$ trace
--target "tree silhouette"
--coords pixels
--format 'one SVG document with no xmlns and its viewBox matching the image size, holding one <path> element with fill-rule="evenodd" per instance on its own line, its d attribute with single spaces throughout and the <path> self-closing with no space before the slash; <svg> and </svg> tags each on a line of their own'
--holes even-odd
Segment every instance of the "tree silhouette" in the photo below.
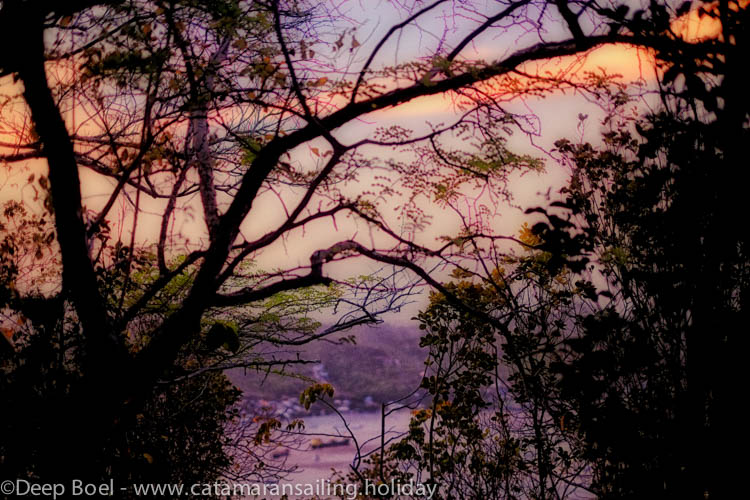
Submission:
<svg viewBox="0 0 750 500">
<path fill-rule="evenodd" d="M 391 449 L 386 461 L 388 476 L 404 479 L 403 470 L 442 484 L 448 496 L 483 497 L 475 489 L 503 476 L 475 464 L 492 465 L 498 455 L 487 454 L 487 443 L 508 441 L 508 428 L 519 434 L 526 415 L 488 391 L 505 380 L 513 401 L 536 400 L 555 430 L 544 435 L 561 435 L 562 449 L 579 463 L 589 464 L 575 480 L 579 490 L 551 487 L 524 494 L 521 484 L 524 467 L 508 473 L 503 496 L 562 497 L 588 490 L 599 498 L 733 498 L 741 475 L 728 449 L 740 423 L 741 359 L 748 279 L 747 230 L 730 222 L 743 216 L 742 194 L 726 177 L 744 163 L 739 151 L 747 139 L 748 99 L 736 86 L 738 58 L 746 39 L 741 27 L 748 14 L 742 6 L 723 4 L 705 6 L 704 18 L 721 20 L 716 36 L 682 48 L 657 45 L 664 69 L 657 110 L 645 113 L 633 107 L 625 87 L 606 78 L 591 86 L 606 111 L 599 145 L 564 138 L 555 144 L 572 176 L 557 202 L 528 212 L 543 214 L 543 221 L 523 230 L 518 242 L 535 253 L 522 262 L 502 250 L 475 252 L 477 265 L 463 274 L 420 317 L 429 329 L 422 342 L 436 344 L 451 355 L 442 363 L 455 370 L 439 370 L 423 383 L 445 411 L 415 417 L 409 438 Z M 466 354 L 477 364 L 494 348 L 502 352 L 504 358 L 472 372 L 486 378 L 472 384 L 458 376 Z M 628 26 L 649 37 L 669 23 L 666 11 L 652 4 L 652 23 L 634 15 Z M 444 437 L 457 445 L 439 462 L 452 464 L 445 469 L 429 467 Z M 545 478 L 544 462 L 553 463 L 555 451 L 543 448 L 536 477 Z M 466 351 L 463 346 L 475 335 L 485 337 L 480 351 Z M 466 394 L 484 388 L 485 392 L 473 406 L 461 405 Z M 504 428 L 487 423 L 490 415 L 516 423 Z M 494 379 L 493 363 L 507 367 L 501 382 Z M 451 413 L 458 404 L 469 418 L 455 421 Z M 443 430 L 439 438 L 425 438 L 426 428 Z M 478 427 L 485 432 L 472 442 L 464 438 Z M 476 233 L 464 238 L 471 242 L 491 239 Z M 483 333 L 494 318 L 494 336 Z M 520 452 L 513 460 L 535 459 Z M 548 467 L 546 472 L 561 478 L 559 471 Z M 446 387 L 445 395 L 432 388 Z"/>
<path fill-rule="evenodd" d="M 441 205 L 449 204 L 458 186 L 477 182 L 502 187 L 510 171 L 539 168 L 532 159 L 508 154 L 501 131 L 519 120 L 503 109 L 502 101 L 520 94 L 580 86 L 563 77 L 528 76 L 523 64 L 583 53 L 605 43 L 627 43 L 652 49 L 671 66 L 664 78 L 683 83 L 690 96 L 703 96 L 692 73 L 725 75 L 719 86 L 730 101 L 711 103 L 712 89 L 704 85 L 703 107 L 721 116 L 721 143 L 729 158 L 736 158 L 747 110 L 734 58 L 743 53 L 744 36 L 739 27 L 746 10 L 726 1 L 704 10 L 726 30 L 716 39 L 692 41 L 675 34 L 671 22 L 689 11 L 656 1 L 630 15 L 626 4 L 529 0 L 501 2 L 491 8 L 443 0 L 401 12 L 404 19 L 367 48 L 337 18 L 334 9 L 299 1 L 75 1 L 58 4 L 41 1 L 4 1 L 0 7 L 0 36 L 7 50 L 0 57 L 0 74 L 17 78 L 34 129 L 22 131 L 13 151 L 1 157 L 8 163 L 43 157 L 50 171 L 39 184 L 47 193 L 62 261 L 60 299 L 70 304 L 80 325 L 81 377 L 61 399 L 48 403 L 57 418 L 48 453 L 63 466 L 56 474 L 66 478 L 82 469 L 97 477 L 101 444 L 124 415 L 137 415 L 155 386 L 203 330 L 202 320 L 209 311 L 258 303 L 276 294 L 334 282 L 327 270 L 332 261 L 359 256 L 411 270 L 465 310 L 473 310 L 428 273 L 427 259 L 459 264 L 468 245 L 493 237 L 471 230 L 435 249 L 421 243 L 416 234 L 429 219 L 418 197 L 427 193 Z M 157 270 L 133 303 L 109 301 L 96 271 L 113 263 L 97 260 L 115 246 L 107 234 L 108 218 L 122 199 L 132 207 L 131 237 L 122 260 L 124 298 L 138 271 L 135 235 L 154 203 L 159 213 L 154 249 Z M 453 124 L 435 126 L 423 135 L 398 127 L 384 127 L 363 140 L 346 141 L 341 129 L 370 113 L 453 91 L 463 112 Z M 347 215 L 378 237 L 348 236 L 308 252 L 309 265 L 253 275 L 246 265 L 305 229 Z M 442 9 L 467 14 L 456 39 L 447 28 L 421 58 L 400 61 L 393 67 L 378 66 L 383 52 L 408 28 L 431 32 L 426 19 Z M 185 272 L 193 273 L 179 302 L 139 337 L 144 343 L 134 350 L 125 332 Z M 114 182 L 104 205 L 92 214 L 82 205 L 80 169 L 86 168 Z M 180 214 L 189 211 L 193 194 L 200 198 L 200 218 L 206 241 L 191 248 L 171 227 Z M 462 58 L 469 46 L 488 36 L 510 38 L 524 34 L 522 42 L 498 46 L 489 63 Z M 371 151 L 395 148 L 416 152 L 418 161 L 391 160 Z M 372 303 L 353 302 L 360 312 L 342 325 L 375 320 Z M 475 141 L 476 148 L 460 151 L 441 145 L 441 137 Z M 271 222 L 262 204 L 273 195 L 283 216 Z M 73 464 L 63 459 L 67 450 L 79 448 L 88 461 Z M 504 84 L 501 78 L 520 76 L 540 86 Z M 695 317 L 710 323 L 718 306 L 708 306 Z M 707 380 L 708 366 L 700 362 L 693 380 Z M 386 212 L 398 204 L 401 216 L 396 222 Z M 701 402 L 718 385 L 712 382 L 702 390 Z M 491 323 L 505 334 L 507 325 L 490 318 Z M 341 57 L 369 50 L 360 60 Z M 708 249 L 712 255 L 730 248 L 723 245 Z M 498 81 L 499 91 L 481 86 Z M 67 113 L 80 117 L 66 123 Z"/>
</svg>

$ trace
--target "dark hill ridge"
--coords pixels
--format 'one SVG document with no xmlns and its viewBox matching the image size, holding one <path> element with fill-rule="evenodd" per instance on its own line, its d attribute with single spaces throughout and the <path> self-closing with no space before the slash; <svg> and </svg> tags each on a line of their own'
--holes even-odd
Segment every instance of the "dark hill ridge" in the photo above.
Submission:
<svg viewBox="0 0 750 500">
<path fill-rule="evenodd" d="M 298 398 L 300 392 L 311 383 L 293 375 L 308 377 L 319 382 L 330 382 L 335 388 L 335 399 L 352 408 L 359 408 L 403 397 L 418 387 L 423 373 L 427 350 L 419 347 L 420 330 L 413 325 L 393 325 L 383 324 L 376 327 L 361 327 L 334 337 L 335 339 L 351 335 L 355 336 L 356 344 L 343 343 L 339 344 L 318 341 L 299 348 L 289 356 L 293 359 L 298 351 L 301 359 L 320 360 L 321 364 L 286 367 L 287 376 L 260 371 L 237 369 L 230 371 L 229 375 L 235 385 L 243 391 L 246 399 L 253 400 L 279 401 Z"/>
</svg>

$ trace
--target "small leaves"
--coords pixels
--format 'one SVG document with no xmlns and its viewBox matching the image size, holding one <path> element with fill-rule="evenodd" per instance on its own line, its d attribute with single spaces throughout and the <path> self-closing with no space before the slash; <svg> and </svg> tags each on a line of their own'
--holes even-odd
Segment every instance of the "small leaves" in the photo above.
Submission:
<svg viewBox="0 0 750 500">
<path fill-rule="evenodd" d="M 238 330 L 236 324 L 228 322 L 216 321 L 206 335 L 206 344 L 208 348 L 212 350 L 220 347 L 235 353 L 239 350 L 240 344 Z"/>
<path fill-rule="evenodd" d="M 260 424 L 255 436 L 254 437 L 254 444 L 259 445 L 265 443 L 267 444 L 271 442 L 272 432 L 280 428 L 281 428 L 281 423 L 278 419 L 274 418 L 268 418 Z"/>
<path fill-rule="evenodd" d="M 529 226 L 527 222 L 524 222 L 519 232 L 519 240 L 521 241 L 530 247 L 534 247 L 539 245 L 542 241 L 538 234 L 532 230 Z"/>
<path fill-rule="evenodd" d="M 331 398 L 334 396 L 334 389 L 332 385 L 328 383 L 317 383 L 307 388 L 301 393 L 299 401 L 302 406 L 307 410 L 309 410 L 310 406 L 316 401 L 326 397 Z"/>
<path fill-rule="evenodd" d="M 428 72 L 424 74 L 420 81 L 421 84 L 426 87 L 432 87 L 436 85 L 436 83 L 431 80 L 432 76 L 432 72 L 428 70 Z"/>
<path fill-rule="evenodd" d="M 308 82 L 307 86 L 312 87 L 319 87 L 324 85 L 328 82 L 328 78 L 326 77 L 321 77 L 316 80 Z"/>
<path fill-rule="evenodd" d="M 333 50 L 336 51 L 342 48 L 344 44 L 344 38 L 346 34 L 347 33 L 342 33 L 339 37 L 334 43 L 334 47 Z"/>
</svg>

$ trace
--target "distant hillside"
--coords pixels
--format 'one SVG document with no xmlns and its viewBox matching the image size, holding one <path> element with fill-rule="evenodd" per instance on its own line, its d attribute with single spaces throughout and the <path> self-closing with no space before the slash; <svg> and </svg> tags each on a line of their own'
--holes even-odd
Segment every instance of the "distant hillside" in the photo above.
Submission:
<svg viewBox="0 0 750 500">
<path fill-rule="evenodd" d="M 349 399 L 358 407 L 368 396 L 376 403 L 397 399 L 411 392 L 420 384 L 427 350 L 419 348 L 420 331 L 413 325 L 404 326 L 383 324 L 375 327 L 361 327 L 333 337 L 337 339 L 349 335 L 356 335 L 356 345 L 346 344 L 334 344 L 318 341 L 299 349 L 301 359 L 321 360 L 321 364 L 295 367 L 286 370 L 320 381 L 326 381 L 334 385 L 336 399 Z M 273 401 L 285 398 L 297 398 L 301 391 L 311 383 L 292 377 L 253 371 L 234 370 L 228 373 L 233 382 L 245 393 L 245 397 Z"/>
</svg>

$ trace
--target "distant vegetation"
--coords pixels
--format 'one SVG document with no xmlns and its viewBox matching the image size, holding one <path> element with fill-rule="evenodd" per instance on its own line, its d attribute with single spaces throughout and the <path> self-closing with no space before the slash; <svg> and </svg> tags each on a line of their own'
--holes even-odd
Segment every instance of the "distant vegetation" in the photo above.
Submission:
<svg viewBox="0 0 750 500">
<path fill-rule="evenodd" d="M 303 389 L 311 383 L 302 377 L 320 381 L 321 367 L 327 375 L 327 380 L 336 390 L 335 399 L 350 399 L 355 407 L 368 396 L 378 403 L 400 398 L 418 388 L 428 350 L 418 347 L 419 330 L 414 326 L 383 325 L 379 327 L 363 327 L 355 330 L 356 345 L 348 344 L 315 343 L 304 346 L 300 351 L 301 359 L 320 360 L 321 364 L 289 369 L 285 375 L 272 372 L 233 370 L 229 376 L 248 398 L 275 400 L 286 397 L 297 398 Z"/>
</svg>

